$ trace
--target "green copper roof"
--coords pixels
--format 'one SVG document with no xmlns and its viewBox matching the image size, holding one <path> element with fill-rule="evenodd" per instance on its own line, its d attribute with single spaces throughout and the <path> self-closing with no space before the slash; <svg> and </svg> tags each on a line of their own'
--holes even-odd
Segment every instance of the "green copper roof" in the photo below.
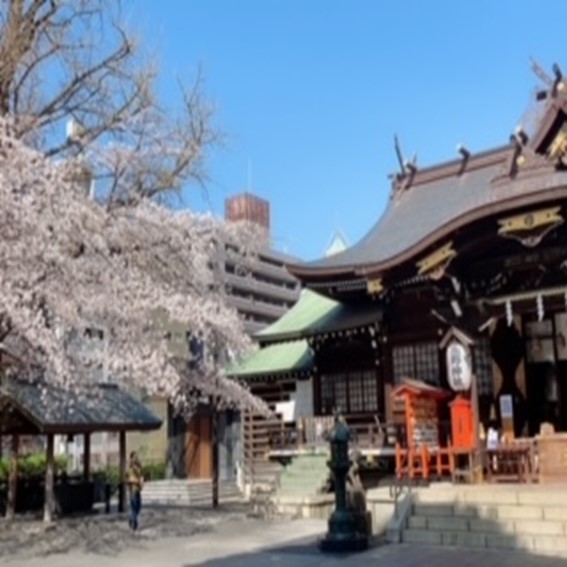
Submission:
<svg viewBox="0 0 567 567">
<path fill-rule="evenodd" d="M 276 322 L 256 334 L 255 338 L 262 343 L 299 339 L 330 332 L 350 329 L 378 322 L 381 320 L 381 309 L 378 305 L 360 304 L 345 304 L 321 295 L 309 289 L 303 289 L 299 301 L 284 315 Z"/>
<path fill-rule="evenodd" d="M 227 374 L 234 378 L 251 378 L 257 376 L 266 376 L 288 374 L 295 374 L 307 372 L 311 370 L 313 363 L 313 356 L 306 340 L 299 340 L 267 346 L 257 351 L 240 363 L 231 367 L 227 370 Z"/>
</svg>

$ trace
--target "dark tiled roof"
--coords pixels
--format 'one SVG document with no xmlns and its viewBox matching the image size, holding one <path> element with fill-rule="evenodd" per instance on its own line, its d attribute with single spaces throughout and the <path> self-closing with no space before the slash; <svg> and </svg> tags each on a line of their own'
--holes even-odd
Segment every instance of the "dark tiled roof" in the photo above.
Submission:
<svg viewBox="0 0 567 567">
<path fill-rule="evenodd" d="M 420 246 L 425 247 L 427 239 L 449 225 L 453 225 L 461 219 L 467 224 L 466 217 L 476 213 L 481 214 L 488 207 L 502 203 L 502 210 L 513 209 L 521 199 L 531 198 L 534 202 L 544 197 L 544 192 L 567 185 L 567 172 L 553 172 L 548 169 L 535 176 L 526 176 L 496 184 L 492 183 L 493 179 L 504 174 L 506 159 L 509 153 L 499 150 L 500 159 L 494 159 L 488 165 L 465 172 L 436 177 L 427 171 L 418 173 L 424 180 L 404 189 L 398 189 L 381 218 L 359 242 L 345 251 L 330 257 L 290 267 L 291 272 L 300 275 L 333 272 L 353 272 L 361 268 L 396 263 L 396 257 L 411 252 L 419 252 Z M 431 180 L 427 181 L 428 174 Z"/>
<path fill-rule="evenodd" d="M 89 390 L 78 392 L 48 385 L 12 380 L 5 380 L 0 389 L 0 428 L 9 412 L 14 411 L 40 433 L 77 433 L 93 431 L 130 431 L 160 429 L 162 422 L 143 403 L 128 393 L 113 385 L 98 385 Z"/>
</svg>

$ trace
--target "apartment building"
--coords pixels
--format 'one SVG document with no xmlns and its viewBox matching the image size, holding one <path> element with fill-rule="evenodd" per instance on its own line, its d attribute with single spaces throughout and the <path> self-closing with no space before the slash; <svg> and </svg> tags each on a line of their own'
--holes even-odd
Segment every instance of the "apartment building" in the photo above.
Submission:
<svg viewBox="0 0 567 567">
<path fill-rule="evenodd" d="M 262 228 L 265 234 L 264 242 L 251 261 L 240 264 L 233 248 L 232 254 L 221 253 L 219 261 L 219 277 L 223 281 L 230 303 L 238 310 L 244 321 L 246 332 L 252 335 L 280 318 L 299 298 L 300 288 L 298 280 L 289 273 L 285 267 L 286 262 L 298 262 L 296 258 L 275 250 L 270 245 L 270 206 L 269 201 L 247 192 L 228 198 L 225 203 L 225 219 L 229 222 L 248 221 Z M 231 245 L 225 243 L 225 252 Z"/>
</svg>

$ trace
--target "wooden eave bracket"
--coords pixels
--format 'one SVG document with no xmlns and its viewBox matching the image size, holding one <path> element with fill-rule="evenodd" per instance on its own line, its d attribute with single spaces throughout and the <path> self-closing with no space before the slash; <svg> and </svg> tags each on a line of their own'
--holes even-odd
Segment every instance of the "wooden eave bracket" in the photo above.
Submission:
<svg viewBox="0 0 567 567">
<path fill-rule="evenodd" d="M 499 227 L 498 234 L 503 237 L 516 239 L 527 247 L 536 247 L 546 235 L 552 230 L 564 222 L 564 217 L 560 214 L 561 206 L 555 206 L 508 217 L 498 220 Z"/>
<path fill-rule="evenodd" d="M 453 243 L 449 242 L 415 264 L 418 270 L 418 275 L 423 276 L 428 276 L 433 279 L 440 279 L 445 273 L 445 271 L 451 261 L 457 254 L 453 247 Z"/>
<path fill-rule="evenodd" d="M 372 278 L 367 280 L 367 291 L 369 295 L 378 295 L 382 293 L 385 289 L 381 276 L 376 278 Z"/>
</svg>

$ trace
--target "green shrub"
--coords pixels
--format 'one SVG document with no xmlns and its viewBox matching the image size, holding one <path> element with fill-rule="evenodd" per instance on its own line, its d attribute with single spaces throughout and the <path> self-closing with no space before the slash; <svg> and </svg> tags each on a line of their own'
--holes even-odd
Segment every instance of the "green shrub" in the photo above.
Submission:
<svg viewBox="0 0 567 567">
<path fill-rule="evenodd" d="M 46 472 L 46 455 L 43 453 L 34 453 L 26 455 L 22 455 L 18 457 L 18 477 L 29 479 L 33 478 L 44 477 Z M 59 475 L 67 470 L 67 455 L 60 455 L 55 458 L 54 464 L 55 474 Z M 5 457 L 0 460 L 0 481 L 6 481 L 9 473 L 9 459 Z"/>
<path fill-rule="evenodd" d="M 143 476 L 146 481 L 151 480 L 160 480 L 165 479 L 166 467 L 166 462 L 156 462 L 143 465 Z"/>
</svg>

